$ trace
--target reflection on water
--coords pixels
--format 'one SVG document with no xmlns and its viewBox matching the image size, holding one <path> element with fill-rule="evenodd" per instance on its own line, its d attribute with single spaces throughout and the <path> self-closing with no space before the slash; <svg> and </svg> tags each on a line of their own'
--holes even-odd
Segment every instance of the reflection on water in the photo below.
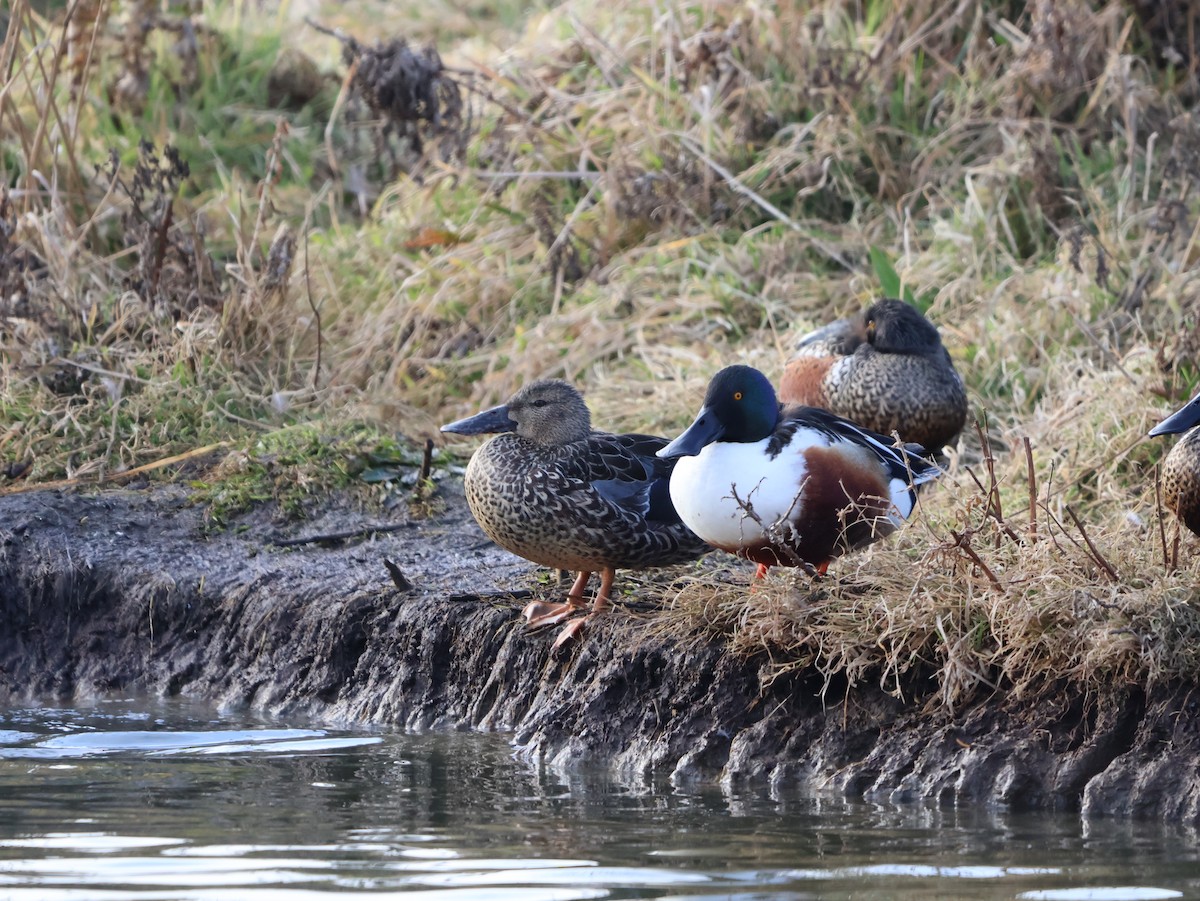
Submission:
<svg viewBox="0 0 1200 901">
<path fill-rule="evenodd" d="M 738 899 L 1023 899 L 1113 901 L 1200 896 L 1200 854 L 1194 832 L 1107 821 L 1081 827 L 1074 817 L 1005 816 L 988 812 L 869 806 L 787 793 L 658 790 L 620 785 L 600 775 L 540 772 L 513 760 L 502 737 L 465 734 L 426 736 L 350 733 L 223 717 L 176 702 L 111 702 L 83 709 L 37 709 L 0 712 L 0 901 L 95 899 L 102 901 L 327 899 L 350 894 L 415 901 L 564 901 L 593 898 Z"/>
</svg>

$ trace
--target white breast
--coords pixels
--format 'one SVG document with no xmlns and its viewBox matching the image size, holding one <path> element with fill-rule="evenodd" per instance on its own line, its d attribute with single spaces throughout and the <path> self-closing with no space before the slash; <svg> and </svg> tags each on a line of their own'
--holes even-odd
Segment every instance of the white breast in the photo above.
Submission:
<svg viewBox="0 0 1200 901">
<path fill-rule="evenodd" d="M 799 433 L 784 451 L 773 460 L 766 455 L 767 440 L 752 444 L 714 443 L 704 448 L 699 455 L 678 459 L 669 485 L 672 501 L 684 523 L 707 543 L 726 548 L 752 545 L 764 539 L 763 525 L 770 528 L 785 517 L 794 519 L 799 508 L 799 496 L 806 474 L 803 450 L 810 445 Z"/>
</svg>

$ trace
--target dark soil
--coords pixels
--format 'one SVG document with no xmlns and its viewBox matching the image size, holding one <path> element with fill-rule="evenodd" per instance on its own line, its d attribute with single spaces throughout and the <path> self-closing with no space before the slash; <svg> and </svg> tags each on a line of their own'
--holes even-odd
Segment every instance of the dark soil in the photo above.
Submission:
<svg viewBox="0 0 1200 901">
<path fill-rule="evenodd" d="M 466 510 L 459 487 L 443 488 L 444 511 L 424 520 L 362 513 L 349 501 L 334 502 L 320 517 L 282 526 L 260 509 L 218 536 L 204 536 L 201 510 L 180 487 L 81 494 L 46 490 L 0 497 L 0 704 L 137 692 L 195 697 L 284 716 L 301 714 L 333 724 L 372 723 L 407 729 L 476 729 L 512 732 L 518 753 L 564 768 L 603 761 L 622 779 L 802 784 L 816 790 L 878 800 L 993 805 L 1200 823 L 1200 702 L 1191 685 L 1115 690 L 1105 697 L 1079 697 L 1065 687 L 1034 703 L 998 694 L 952 714 L 934 704 L 904 703 L 874 687 L 826 691 L 815 674 L 801 672 L 766 682 L 763 661 L 734 658 L 720 642 L 648 638 L 647 614 L 620 610 L 599 623 L 580 646 L 552 655 L 550 634 L 525 632 L 518 614 L 535 582 L 533 567 L 488 543 Z M 396 529 L 352 539 L 280 547 L 276 541 L 361 530 L 370 524 Z M 398 588 L 384 558 L 402 575 Z M 916 684 L 905 697 L 924 697 Z"/>
</svg>

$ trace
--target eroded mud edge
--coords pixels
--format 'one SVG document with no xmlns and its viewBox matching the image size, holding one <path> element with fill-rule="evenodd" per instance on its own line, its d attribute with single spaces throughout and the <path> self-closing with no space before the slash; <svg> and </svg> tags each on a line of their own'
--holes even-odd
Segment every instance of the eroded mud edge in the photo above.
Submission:
<svg viewBox="0 0 1200 901">
<path fill-rule="evenodd" d="M 521 601 L 502 590 L 529 588 L 530 566 L 486 542 L 455 489 L 445 489 L 445 511 L 422 521 L 368 514 L 340 500 L 306 522 L 282 527 L 260 510 L 218 536 L 203 537 L 200 511 L 181 487 L 87 493 L 37 491 L 0 497 L 0 704 L 136 691 L 193 697 L 282 716 L 299 713 L 333 724 L 381 724 L 408 729 L 479 729 L 512 733 L 518 753 L 559 766 L 605 763 L 621 778 L 799 784 L 868 799 L 1078 810 L 1084 816 L 1131 816 L 1194 824 L 1200 821 L 1200 700 L 1192 684 L 1115 690 L 1104 698 L 1062 694 L 1036 703 L 998 695 L 953 714 L 900 702 L 875 688 L 821 692 L 821 681 L 803 672 L 766 683 L 759 662 L 735 659 L 718 643 L 650 638 L 642 616 L 618 613 L 602 624 L 573 653 L 551 656 L 547 638 L 516 627 Z M 354 540 L 281 548 L 276 541 L 360 530 L 371 523 L 395 529 Z M 391 559 L 413 587 L 399 589 L 382 562 Z"/>
</svg>

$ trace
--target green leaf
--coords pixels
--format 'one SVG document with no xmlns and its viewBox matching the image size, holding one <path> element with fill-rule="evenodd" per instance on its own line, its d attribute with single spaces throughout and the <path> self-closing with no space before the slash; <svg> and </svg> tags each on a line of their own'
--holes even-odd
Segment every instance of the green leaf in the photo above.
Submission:
<svg viewBox="0 0 1200 901">
<path fill-rule="evenodd" d="M 403 473 L 395 467 L 375 467 L 363 471 L 359 476 L 360 480 L 367 483 L 378 483 L 397 480 Z"/>
<path fill-rule="evenodd" d="M 869 250 L 869 258 L 881 285 L 884 296 L 903 300 L 913 306 L 923 314 L 927 312 L 936 297 L 936 290 L 928 290 L 919 298 L 915 296 L 910 286 L 902 284 L 901 279 L 887 255 L 879 247 L 871 246 Z"/>
<path fill-rule="evenodd" d="M 879 248 L 872 245 L 869 249 L 869 257 L 873 268 L 880 282 L 885 297 L 901 298 L 901 279 L 885 253 Z"/>
</svg>

